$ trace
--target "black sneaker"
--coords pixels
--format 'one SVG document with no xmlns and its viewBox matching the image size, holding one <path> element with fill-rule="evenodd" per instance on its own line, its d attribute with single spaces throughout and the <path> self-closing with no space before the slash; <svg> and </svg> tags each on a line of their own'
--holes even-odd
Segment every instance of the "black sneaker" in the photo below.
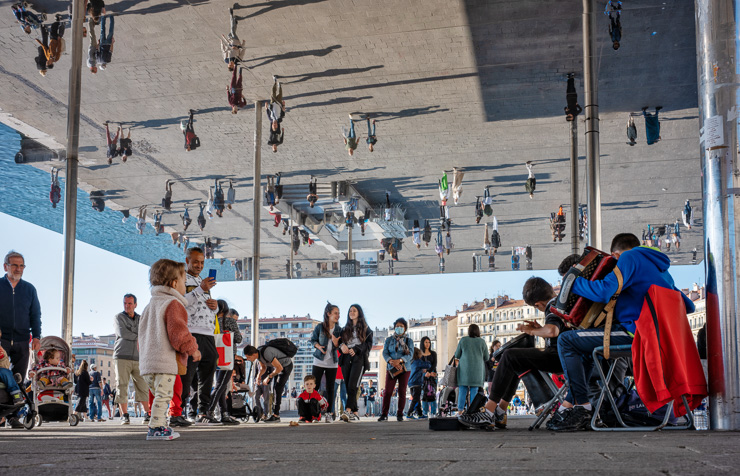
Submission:
<svg viewBox="0 0 740 476">
<path fill-rule="evenodd" d="M 170 418 L 170 426 L 173 427 L 187 427 L 192 425 L 193 423 L 182 416 L 176 416 L 178 417 L 174 417 Z"/>
<path fill-rule="evenodd" d="M 202 415 L 198 418 L 197 423 L 204 424 L 215 425 L 219 425 L 222 423 L 218 420 L 216 419 L 211 415 L 207 414 L 203 414 L 205 415 Z"/>
<path fill-rule="evenodd" d="M 240 422 L 229 415 L 228 414 L 224 414 L 221 418 L 221 423 L 225 425 L 238 425 L 241 423 Z"/>
<path fill-rule="evenodd" d="M 380 422 L 388 421 L 388 419 L 387 415 L 381 415 L 378 419 L 377 421 Z"/>
<path fill-rule="evenodd" d="M 403 415 L 397 415 L 397 421 L 402 422 L 404 421 L 404 419 Z"/>
<path fill-rule="evenodd" d="M 9 424 L 12 429 L 20 429 L 24 428 L 24 426 L 19 419 L 15 417 L 12 417 L 7 419 L 7 423 Z"/>
<path fill-rule="evenodd" d="M 273 415 L 266 419 L 265 422 L 269 423 L 276 422 L 276 423 L 281 421 L 279 415 L 274 415 L 273 413 Z"/>
<path fill-rule="evenodd" d="M 507 424 L 508 414 L 505 412 L 502 414 L 500 416 L 498 412 L 494 412 L 494 424 L 496 428 L 501 429 L 505 429 L 507 428 Z"/>
<path fill-rule="evenodd" d="M 130 423 L 130 417 L 129 413 L 124 413 L 122 417 L 121 418 L 121 425 L 129 425 Z"/>
<path fill-rule="evenodd" d="M 477 412 L 470 414 L 465 414 L 458 416 L 458 421 L 465 426 L 469 428 L 486 428 L 491 427 L 494 423 L 494 418 L 485 412 Z"/>
<path fill-rule="evenodd" d="M 561 423 L 568 413 L 572 411 L 572 408 L 565 408 L 562 412 L 558 411 L 552 415 L 546 424 L 546 429 L 551 430 L 555 426 Z"/>
<path fill-rule="evenodd" d="M 149 423 L 151 419 L 151 415 L 148 413 L 147 413 L 144 418 L 142 423 L 144 424 L 148 424 Z"/>
<path fill-rule="evenodd" d="M 594 413 L 590 410 L 586 410 L 583 406 L 576 406 L 568 414 L 563 417 L 562 421 L 557 424 L 552 425 L 551 429 L 552 431 L 563 432 L 586 430 L 590 429 L 591 420 Z"/>
</svg>

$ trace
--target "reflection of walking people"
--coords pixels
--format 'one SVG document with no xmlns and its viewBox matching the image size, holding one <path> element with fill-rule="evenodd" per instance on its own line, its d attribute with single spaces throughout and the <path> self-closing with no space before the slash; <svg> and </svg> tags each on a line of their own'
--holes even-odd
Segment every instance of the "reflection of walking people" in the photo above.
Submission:
<svg viewBox="0 0 740 476">
<path fill-rule="evenodd" d="M 227 88 L 227 100 L 232 109 L 232 114 L 237 114 L 239 109 L 245 107 L 247 103 L 242 94 L 242 72 L 243 68 L 239 67 L 237 76 L 237 68 L 234 68 L 230 84 Z"/>
<path fill-rule="evenodd" d="M 526 165 L 528 172 L 528 177 L 525 184 L 525 189 L 529 194 L 530 199 L 533 199 L 533 194 L 536 188 L 536 179 L 533 170 L 534 165 L 531 161 L 527 161 Z"/>
<path fill-rule="evenodd" d="M 430 220 L 425 220 L 425 223 L 423 232 L 422 241 L 424 241 L 426 247 L 428 247 L 431 240 L 432 233 L 431 228 L 429 221 Z"/>
<path fill-rule="evenodd" d="M 648 106 L 642 108 L 643 115 L 645 119 L 646 132 L 647 144 L 651 145 L 661 140 L 660 132 L 659 111 L 663 108 L 660 106 L 655 107 L 655 113 L 651 114 L 647 112 Z"/>
<path fill-rule="evenodd" d="M 368 136 L 366 141 L 370 152 L 373 152 L 374 146 L 377 142 L 376 132 L 376 121 L 372 119 L 372 128 L 371 125 L 371 121 L 367 115 L 366 117 L 367 124 L 368 130 Z"/>
<path fill-rule="evenodd" d="M 112 61 L 112 54 L 114 41 L 114 23 L 115 17 L 111 15 L 106 15 L 102 17 L 101 24 L 101 30 L 99 46 L 97 58 L 97 64 L 100 69 L 105 70 L 107 64 Z M 106 20 L 110 20 L 109 30 L 106 35 Z"/>
<path fill-rule="evenodd" d="M 188 151 L 194 150 L 201 146 L 198 136 L 195 134 L 194 129 L 193 120 L 194 110 L 190 109 L 189 112 L 189 118 L 187 122 L 181 120 L 181 129 L 183 133 L 185 140 L 185 149 Z"/>
<path fill-rule="evenodd" d="M 317 178 L 313 176 L 310 179 L 308 186 L 309 186 L 309 192 L 307 196 L 307 200 L 311 208 L 314 208 L 315 204 L 318 200 L 317 189 Z"/>
<path fill-rule="evenodd" d="M 492 199 L 490 196 L 489 186 L 486 186 L 484 192 L 482 204 L 483 213 L 487 216 L 492 216 Z"/>
<path fill-rule="evenodd" d="M 442 206 L 447 206 L 447 201 L 449 197 L 449 192 L 448 179 L 446 171 L 443 171 L 442 179 L 438 181 L 439 185 L 440 200 Z"/>
<path fill-rule="evenodd" d="M 58 178 L 59 169 L 53 167 L 51 171 L 51 185 L 49 197 L 53 208 L 56 208 L 57 204 L 61 198 L 61 190 Z"/>
<path fill-rule="evenodd" d="M 237 63 L 241 63 L 244 49 L 245 41 L 238 38 L 236 32 L 238 21 L 234 15 L 233 7 L 229 9 L 230 17 L 230 30 L 228 38 L 221 34 L 221 48 L 224 56 L 224 60 L 227 64 L 230 71 L 234 70 Z"/>
<path fill-rule="evenodd" d="M 140 235 L 142 235 L 145 229 L 146 223 L 147 207 L 148 206 L 144 205 L 139 208 L 136 227 Z"/>
<path fill-rule="evenodd" d="M 270 129 L 268 145 L 272 146 L 273 152 L 277 152 L 277 147 L 283 143 L 284 137 L 284 128 L 280 127 L 285 114 L 286 107 L 283 98 L 282 85 L 278 80 L 279 76 L 273 76 L 274 81 L 271 93 L 270 103 L 265 105 L 268 117 L 270 121 Z"/>
<path fill-rule="evenodd" d="M 57 15 L 56 20 L 51 26 L 50 31 L 50 39 L 49 46 L 50 54 L 47 61 L 47 65 L 53 64 L 59 61 L 64 50 L 64 42 L 63 37 L 65 30 L 65 24 L 60 21 L 62 15 Z"/>
<path fill-rule="evenodd" d="M 350 125 L 349 130 L 343 128 L 343 133 L 344 143 L 349 155 L 352 156 L 355 150 L 358 146 L 359 142 L 358 138 L 356 136 L 354 125 L 354 121 L 351 114 L 349 115 Z"/>
<path fill-rule="evenodd" d="M 460 197 L 462 193 L 462 183 L 464 175 L 464 172 L 460 171 L 457 167 L 453 167 L 453 185 L 452 187 L 454 204 L 457 205 Z"/>
<path fill-rule="evenodd" d="M 617 1 L 609 0 L 606 5 L 604 14 L 608 15 L 610 21 L 609 28 L 609 32 L 613 47 L 614 50 L 619 49 L 620 45 L 622 32 L 621 21 L 621 14 L 622 6 L 621 1 Z"/>
<path fill-rule="evenodd" d="M 172 188 L 173 180 L 168 179 L 165 184 L 165 195 L 162 201 L 162 206 L 166 211 L 171 211 L 172 199 Z M 187 213 L 187 208 L 186 211 Z"/>
<path fill-rule="evenodd" d="M 682 218 L 685 226 L 690 230 L 693 224 L 693 210 L 689 200 L 686 200 L 684 208 L 682 212 Z"/>
<path fill-rule="evenodd" d="M 627 128 L 627 136 L 629 140 L 628 145 L 633 146 L 636 144 L 637 135 L 637 131 L 635 123 L 631 113 L 630 114 L 628 119 Z"/>
<path fill-rule="evenodd" d="M 566 98 L 567 106 L 564 108 L 567 121 L 572 122 L 582 111 L 582 107 L 578 104 L 577 93 L 575 87 L 575 78 L 574 73 L 569 73 L 568 76 L 567 83 Z"/>
<path fill-rule="evenodd" d="M 90 43 L 88 51 L 87 66 L 92 74 L 97 74 L 97 58 L 98 44 L 95 35 L 93 19 L 89 19 L 88 21 L 89 37 Z"/>
<path fill-rule="evenodd" d="M 112 164 L 112 160 L 118 155 L 118 143 L 121 131 L 120 126 L 117 130 L 115 136 L 111 138 L 108 121 L 105 122 L 107 145 L 107 156 L 108 164 Z"/>
<path fill-rule="evenodd" d="M 132 155 L 132 150 L 131 146 L 132 142 L 131 137 L 131 130 L 129 126 L 128 133 L 126 137 L 124 137 L 122 126 L 119 125 L 119 136 L 120 134 L 118 154 L 122 157 L 122 162 L 126 162 L 128 157 Z"/>
<path fill-rule="evenodd" d="M 37 39 L 35 40 L 39 45 L 37 51 L 38 53 L 35 59 L 37 69 L 42 76 L 45 76 L 49 68 L 53 67 L 53 65 L 47 66 L 47 58 L 49 57 L 50 53 L 48 42 L 48 32 L 47 28 L 43 25 L 41 25 L 42 40 Z"/>
</svg>

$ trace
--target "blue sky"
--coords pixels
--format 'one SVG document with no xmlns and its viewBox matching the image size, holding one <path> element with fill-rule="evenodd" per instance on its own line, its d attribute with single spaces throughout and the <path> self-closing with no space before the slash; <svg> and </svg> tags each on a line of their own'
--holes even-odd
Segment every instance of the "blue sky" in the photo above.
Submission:
<svg viewBox="0 0 740 476">
<path fill-rule="evenodd" d="M 351 278 L 333 278 L 260 281 L 260 317 L 272 317 L 310 314 L 319 319 L 327 300 L 339 306 L 344 320 L 348 306 L 355 303 L 362 305 L 371 326 L 385 327 L 398 317 L 426 318 L 455 312 L 463 303 L 503 294 L 520 299 L 522 284 L 534 274 L 556 283 L 558 278 L 556 271 L 498 271 L 491 272 L 414 276 L 394 276 Z M 75 273 L 74 334 L 111 334 L 114 315 L 122 310 L 122 296 L 129 291 L 139 298 L 139 313 L 149 300 L 148 267 L 115 254 L 78 241 Z M 61 301 L 64 240 L 61 234 L 8 215 L 0 213 L 0 249 L 3 256 L 8 250 L 13 249 L 25 255 L 27 268 L 23 277 L 36 286 L 42 305 L 43 335 L 61 335 Z M 225 299 L 244 316 L 252 315 L 252 282 L 224 282 L 217 285 L 213 292 L 214 297 Z M 670 268 L 677 285 L 682 288 L 704 283 L 704 269 L 701 265 Z"/>
</svg>

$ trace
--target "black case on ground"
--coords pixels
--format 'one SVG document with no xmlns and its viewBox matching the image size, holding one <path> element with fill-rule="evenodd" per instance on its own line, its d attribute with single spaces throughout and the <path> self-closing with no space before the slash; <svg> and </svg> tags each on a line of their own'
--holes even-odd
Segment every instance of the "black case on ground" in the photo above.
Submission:
<svg viewBox="0 0 740 476">
<path fill-rule="evenodd" d="M 462 430 L 465 428 L 458 422 L 457 417 L 435 417 L 429 419 L 429 429 L 435 431 L 457 431 Z"/>
</svg>

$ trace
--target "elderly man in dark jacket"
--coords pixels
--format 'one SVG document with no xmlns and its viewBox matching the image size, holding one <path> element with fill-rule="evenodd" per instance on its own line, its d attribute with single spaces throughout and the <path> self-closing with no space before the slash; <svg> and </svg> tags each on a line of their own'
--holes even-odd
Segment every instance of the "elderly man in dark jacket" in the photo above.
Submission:
<svg viewBox="0 0 740 476">
<path fill-rule="evenodd" d="M 33 285 L 21 279 L 25 268 L 25 262 L 22 255 L 14 251 L 10 251 L 4 258 L 4 269 L 6 273 L 0 281 L 0 328 L 1 334 L 0 341 L 10 358 L 13 373 L 18 373 L 25 379 L 27 371 L 30 353 L 28 344 L 31 337 L 34 352 L 39 350 L 41 333 L 41 311 L 36 289 Z M 13 428 L 22 428 L 22 424 L 13 416 L 9 421 Z"/>
</svg>

